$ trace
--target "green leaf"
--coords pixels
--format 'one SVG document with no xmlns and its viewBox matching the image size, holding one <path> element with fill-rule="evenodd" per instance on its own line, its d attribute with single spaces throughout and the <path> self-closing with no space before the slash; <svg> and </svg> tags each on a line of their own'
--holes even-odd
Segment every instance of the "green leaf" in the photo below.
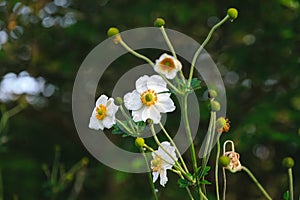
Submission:
<svg viewBox="0 0 300 200">
<path fill-rule="evenodd" d="M 113 127 L 112 134 L 123 134 L 125 133 L 121 130 L 117 124 L 114 124 Z"/>
<path fill-rule="evenodd" d="M 179 185 L 180 188 L 184 188 L 188 186 L 189 186 L 189 181 L 185 179 L 180 179 L 182 178 L 178 179 L 178 181 L 177 181 Z"/>
<path fill-rule="evenodd" d="M 197 78 L 192 78 L 191 83 L 191 87 L 195 90 L 202 88 L 201 87 L 201 81 Z"/>
<path fill-rule="evenodd" d="M 285 200 L 289 200 L 290 199 L 290 195 L 289 191 L 286 191 L 283 195 L 283 199 Z"/>
<path fill-rule="evenodd" d="M 205 177 L 207 175 L 211 168 L 210 166 L 206 166 L 203 171 L 201 175 L 201 177 Z"/>
<path fill-rule="evenodd" d="M 210 184 L 212 183 L 206 180 L 201 180 L 200 183 L 203 184 Z"/>
</svg>

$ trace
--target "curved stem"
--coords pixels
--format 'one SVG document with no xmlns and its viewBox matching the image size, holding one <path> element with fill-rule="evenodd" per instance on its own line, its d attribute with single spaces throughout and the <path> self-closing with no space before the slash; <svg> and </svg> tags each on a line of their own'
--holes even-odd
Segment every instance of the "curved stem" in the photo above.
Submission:
<svg viewBox="0 0 300 200">
<path fill-rule="evenodd" d="M 268 200 L 272 200 L 272 198 L 270 196 L 258 181 L 249 169 L 244 166 L 242 166 L 242 170 L 244 170 L 250 177 L 257 186 Z"/>
<path fill-rule="evenodd" d="M 122 124 L 122 126 L 127 132 L 128 133 L 132 135 L 133 135 L 132 131 L 130 130 L 129 129 L 123 122 L 117 119 L 116 120 L 121 126 Z"/>
<path fill-rule="evenodd" d="M 185 187 L 185 189 L 186 189 L 189 196 L 191 200 L 195 200 L 194 199 L 190 190 L 188 187 Z"/>
<path fill-rule="evenodd" d="M 149 63 L 153 68 L 154 64 L 150 59 L 143 55 L 135 51 L 131 48 L 120 38 L 121 39 L 117 41 L 130 53 L 139 58 L 144 60 L 148 63 Z"/>
<path fill-rule="evenodd" d="M 188 169 L 178 149 L 172 138 L 170 136 L 164 127 L 161 123 L 161 121 L 159 124 L 162 130 L 170 142 L 175 148 L 175 150 L 183 166 L 184 170 L 188 173 L 189 173 Z"/>
<path fill-rule="evenodd" d="M 206 38 L 202 44 L 196 52 L 192 60 L 190 72 L 188 82 L 188 87 L 190 87 L 191 82 L 193 75 L 195 64 L 197 59 L 201 52 L 209 41 L 211 37 L 215 30 L 228 20 L 230 18 L 227 14 L 222 20 L 213 26 Z"/>
<path fill-rule="evenodd" d="M 206 134 L 208 138 L 206 143 L 205 145 L 204 154 L 203 154 L 204 156 L 202 160 L 202 168 L 204 169 L 207 164 L 208 160 L 210 156 L 210 153 L 208 153 L 208 149 L 210 149 L 210 144 L 213 142 L 211 142 L 213 139 L 213 135 L 214 131 L 213 127 L 215 122 L 215 112 L 211 112 L 209 126 L 207 132 L 207 134 Z"/>
<path fill-rule="evenodd" d="M 139 58 L 144 60 L 148 63 L 153 67 L 154 67 L 154 64 L 150 59 L 143 55 L 135 51 L 131 48 L 123 41 L 121 37 L 120 37 L 118 41 L 125 49 L 129 51 L 129 53 L 130 53 Z M 164 80 L 176 93 L 181 94 L 183 93 L 177 89 L 167 78 L 166 80 L 166 77 L 160 73 L 159 74 Z"/>
<path fill-rule="evenodd" d="M 226 188 L 227 186 L 226 173 L 224 166 L 222 169 L 223 173 L 223 200 L 227 199 L 226 198 Z"/>
<path fill-rule="evenodd" d="M 215 178 L 216 192 L 217 200 L 220 200 L 219 193 L 219 189 L 218 174 L 218 170 L 220 151 L 220 142 L 218 139 L 217 144 L 217 152 L 216 156 L 215 169 Z"/>
<path fill-rule="evenodd" d="M 289 183 L 290 198 L 290 200 L 294 200 L 293 184 L 293 181 L 292 168 L 288 168 Z"/>
<path fill-rule="evenodd" d="M 123 115 L 126 119 L 130 125 L 131 128 L 135 135 L 137 132 L 137 131 L 134 126 L 133 126 L 131 117 L 126 113 L 122 105 L 119 106 L 119 107 Z"/>
<path fill-rule="evenodd" d="M 141 151 L 145 160 L 147 167 L 148 171 L 148 175 L 149 183 L 151 186 L 152 192 L 155 200 L 158 200 L 157 194 L 155 188 L 152 177 L 151 172 L 150 166 L 149 166 L 147 158 L 143 149 L 144 148 L 140 148 Z"/>
</svg>

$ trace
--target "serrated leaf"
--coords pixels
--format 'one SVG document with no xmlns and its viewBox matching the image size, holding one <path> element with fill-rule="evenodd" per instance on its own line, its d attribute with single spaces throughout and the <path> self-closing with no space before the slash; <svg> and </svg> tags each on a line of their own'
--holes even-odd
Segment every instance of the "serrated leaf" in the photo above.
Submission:
<svg viewBox="0 0 300 200">
<path fill-rule="evenodd" d="M 290 195 L 289 191 L 286 191 L 283 195 L 283 199 L 285 200 L 289 200 L 290 199 Z"/>
<path fill-rule="evenodd" d="M 184 188 L 188 186 L 189 185 L 189 181 L 185 179 L 180 179 L 182 178 L 178 179 L 178 181 L 177 181 L 179 185 L 180 188 Z"/>
</svg>

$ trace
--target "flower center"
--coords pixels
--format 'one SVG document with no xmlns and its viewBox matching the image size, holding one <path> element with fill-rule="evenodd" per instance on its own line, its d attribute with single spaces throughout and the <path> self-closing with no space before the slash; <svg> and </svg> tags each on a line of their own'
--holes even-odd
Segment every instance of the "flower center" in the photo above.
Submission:
<svg viewBox="0 0 300 200">
<path fill-rule="evenodd" d="M 174 62 L 173 59 L 169 58 L 167 58 L 163 59 L 160 63 L 160 66 L 162 69 L 163 70 L 169 71 L 175 69 L 176 67 Z"/>
<path fill-rule="evenodd" d="M 140 97 L 141 100 L 144 105 L 149 106 L 154 105 L 157 101 L 157 95 L 155 91 L 150 89 L 148 89 L 148 90 L 142 93 Z"/>
<path fill-rule="evenodd" d="M 151 167 L 154 173 L 155 172 L 161 171 L 159 170 L 163 167 L 162 166 L 163 161 L 162 158 L 158 155 L 157 154 L 151 162 L 152 166 Z"/>
<path fill-rule="evenodd" d="M 99 120 L 103 120 L 101 119 L 105 118 L 106 114 L 106 106 L 105 106 L 102 104 L 100 104 L 96 109 L 96 118 Z"/>
</svg>

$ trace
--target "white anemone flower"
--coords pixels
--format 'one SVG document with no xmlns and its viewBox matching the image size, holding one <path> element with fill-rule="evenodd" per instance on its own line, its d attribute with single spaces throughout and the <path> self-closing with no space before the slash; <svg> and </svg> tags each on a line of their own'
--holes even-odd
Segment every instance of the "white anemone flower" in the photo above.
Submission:
<svg viewBox="0 0 300 200">
<path fill-rule="evenodd" d="M 115 115 L 118 110 L 119 107 L 114 104 L 114 100 L 113 98 L 109 98 L 105 95 L 101 95 L 96 102 L 96 105 L 94 109 L 90 118 L 89 127 L 89 128 L 97 130 L 101 129 L 102 130 L 105 128 L 111 128 L 116 122 L 116 120 Z"/>
<path fill-rule="evenodd" d="M 174 103 L 170 97 L 170 92 L 169 94 L 167 87 L 167 83 L 160 76 L 156 75 L 150 76 L 145 75 L 141 77 L 136 81 L 136 89 L 132 92 L 127 93 L 124 97 L 124 104 L 127 109 L 132 111 L 133 120 L 136 122 L 141 121 L 145 121 L 148 119 L 152 119 L 155 124 L 159 123 L 161 119 L 161 113 L 165 113 L 174 111 L 176 107 L 175 107 Z"/>
<path fill-rule="evenodd" d="M 155 64 L 154 69 L 155 71 L 164 75 L 167 79 L 171 79 L 175 78 L 176 75 L 178 71 L 179 71 L 182 69 L 182 65 L 180 61 L 171 56 L 165 53 L 161 55 L 159 59 L 157 59 Z"/>
<path fill-rule="evenodd" d="M 160 147 L 159 146 L 158 150 L 153 152 L 152 155 L 153 159 L 151 162 L 151 166 L 153 178 L 153 184 L 160 176 L 160 184 L 164 187 L 168 180 L 167 175 L 167 169 L 171 169 L 175 163 L 175 161 Z M 175 151 L 175 147 L 171 146 L 172 145 L 168 142 L 162 142 L 161 144 L 166 151 L 177 161 L 177 159 Z"/>
</svg>

